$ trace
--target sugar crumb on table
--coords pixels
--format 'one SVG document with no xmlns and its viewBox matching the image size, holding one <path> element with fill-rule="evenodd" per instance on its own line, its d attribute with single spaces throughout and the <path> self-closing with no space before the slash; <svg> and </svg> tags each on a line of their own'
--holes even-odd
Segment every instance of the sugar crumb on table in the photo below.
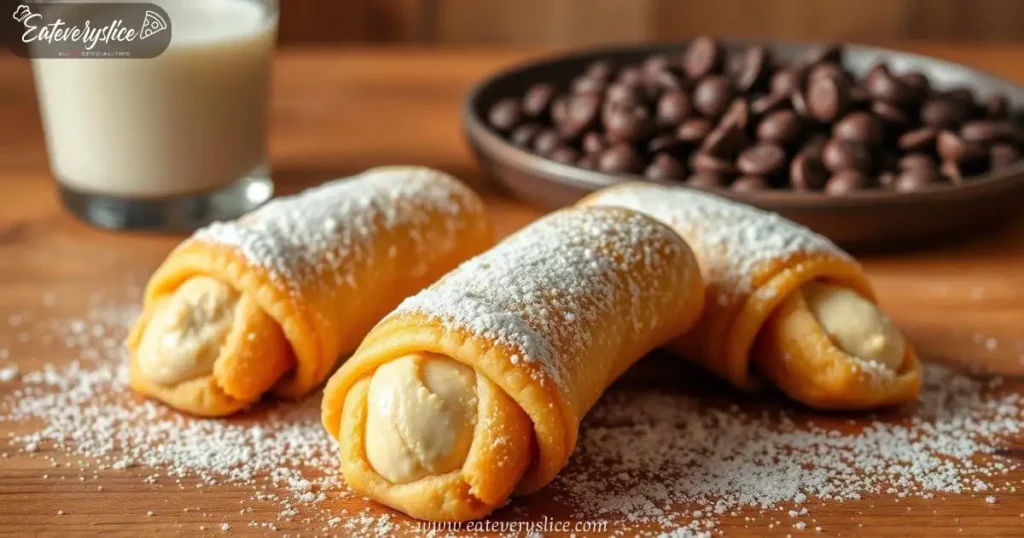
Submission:
<svg viewBox="0 0 1024 538">
<path fill-rule="evenodd" d="M 829 529 L 813 519 L 820 506 L 866 499 L 928 499 L 969 494 L 998 508 L 998 495 L 1016 491 L 1012 480 L 1022 464 L 999 453 L 1020 440 L 1024 421 L 1024 397 L 1010 380 L 973 378 L 937 365 L 927 365 L 921 398 L 917 406 L 892 415 L 849 420 L 816 415 L 791 407 L 708 397 L 683 390 L 630 386 L 630 379 L 612 388 L 584 421 L 573 461 L 542 495 L 574 520 L 609 520 L 610 529 L 628 534 L 661 533 L 696 536 L 722 532 L 724 523 L 743 517 L 749 528 Z M 340 510 L 338 500 L 358 501 L 339 479 L 335 447 L 321 427 L 317 397 L 301 403 L 276 402 L 259 406 L 251 417 L 224 421 L 187 418 L 129 393 L 122 339 L 137 313 L 138 288 L 98 291 L 80 317 L 19 317 L 18 328 L 35 340 L 49 334 L 55 352 L 75 354 L 76 360 L 59 365 L 44 362 L 20 367 L 0 398 L 0 424 L 23 424 L 8 439 L 14 453 L 36 456 L 83 479 L 109 473 L 137 475 L 141 488 L 239 488 L 245 519 L 211 523 L 200 529 L 245 526 L 264 531 L 305 527 L 368 537 L 415 531 L 417 523 L 377 508 Z M 538 514 L 528 499 L 516 500 L 496 517 L 523 520 Z M 645 373 L 667 366 L 650 360 L 640 364 L 631 383 L 643 385 Z M 0 339 L 6 357 L 19 359 L 22 345 Z M 193 514 L 218 518 L 217 509 L 195 507 Z M 253 503 L 270 503 L 276 510 L 247 511 Z M 1 373 L 13 365 L 0 363 Z"/>
</svg>

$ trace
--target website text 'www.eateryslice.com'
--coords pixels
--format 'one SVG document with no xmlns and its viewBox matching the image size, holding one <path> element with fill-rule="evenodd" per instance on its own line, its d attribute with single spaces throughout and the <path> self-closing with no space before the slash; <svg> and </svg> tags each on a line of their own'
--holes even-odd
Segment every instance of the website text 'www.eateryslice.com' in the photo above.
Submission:
<svg viewBox="0 0 1024 538">
<path fill-rule="evenodd" d="M 567 520 L 563 521 L 545 517 L 536 521 L 496 521 L 486 520 L 459 522 L 417 521 L 417 530 L 424 532 L 436 531 L 441 532 L 466 533 L 523 533 L 527 535 L 564 532 L 575 533 L 597 533 L 606 532 L 608 527 L 608 521 Z"/>
</svg>

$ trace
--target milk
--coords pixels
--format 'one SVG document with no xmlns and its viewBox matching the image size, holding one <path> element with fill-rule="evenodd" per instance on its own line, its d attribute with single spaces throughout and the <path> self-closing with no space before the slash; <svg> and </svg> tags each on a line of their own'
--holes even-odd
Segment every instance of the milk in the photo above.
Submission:
<svg viewBox="0 0 1024 538">
<path fill-rule="evenodd" d="M 265 165 L 268 82 L 272 52 L 276 40 L 277 14 L 268 14 L 259 2 L 247 0 L 163 0 L 156 2 L 169 13 L 173 37 L 169 48 L 154 59 L 38 59 L 32 60 L 52 171 L 60 183 L 84 193 L 130 198 L 157 198 L 202 192 L 233 183 Z"/>
</svg>

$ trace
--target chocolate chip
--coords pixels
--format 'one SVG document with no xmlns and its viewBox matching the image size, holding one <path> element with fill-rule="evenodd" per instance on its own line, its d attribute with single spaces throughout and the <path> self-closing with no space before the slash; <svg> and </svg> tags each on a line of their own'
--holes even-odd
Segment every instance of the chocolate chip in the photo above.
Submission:
<svg viewBox="0 0 1024 538">
<path fill-rule="evenodd" d="M 567 138 L 574 138 L 593 126 L 597 120 L 601 101 L 600 97 L 597 93 L 575 94 L 568 100 L 564 118 L 558 125 L 560 133 Z"/>
<path fill-rule="evenodd" d="M 515 128 L 511 133 L 509 138 L 511 143 L 517 147 L 526 148 L 530 147 L 537 135 L 541 130 L 540 126 L 536 124 L 524 124 Z"/>
<path fill-rule="evenodd" d="M 920 116 L 921 122 L 925 125 L 941 129 L 955 127 L 964 121 L 967 116 L 962 106 L 946 98 L 933 98 L 925 102 L 922 106 L 920 112 Z"/>
<path fill-rule="evenodd" d="M 569 96 L 558 96 L 552 101 L 550 113 L 552 121 L 556 127 L 567 120 L 568 112 L 568 108 Z"/>
<path fill-rule="evenodd" d="M 488 120 L 491 126 L 500 132 L 508 132 L 516 126 L 520 121 L 522 117 L 521 109 L 519 100 L 514 98 L 505 98 L 496 102 L 490 109 L 488 115 Z"/>
<path fill-rule="evenodd" d="M 685 87 L 685 82 L 682 75 L 669 68 L 664 70 L 660 70 L 650 74 L 645 80 L 645 86 L 649 94 L 653 96 L 657 95 L 665 91 L 679 90 Z"/>
<path fill-rule="evenodd" d="M 702 36 L 695 39 L 690 45 L 684 56 L 683 65 L 686 75 L 692 80 L 696 80 L 718 71 L 722 67 L 724 53 L 722 47 L 713 37 Z"/>
<path fill-rule="evenodd" d="M 762 116 L 767 113 L 777 110 L 784 107 L 789 103 L 790 99 L 788 94 L 780 94 L 772 93 L 764 95 L 753 100 L 750 104 L 750 112 L 756 116 Z"/>
<path fill-rule="evenodd" d="M 822 189 L 830 176 L 821 161 L 809 155 L 800 153 L 796 156 L 791 163 L 790 170 L 790 184 L 795 190 L 802 191 L 814 191 Z"/>
<path fill-rule="evenodd" d="M 749 105 L 746 99 L 742 98 L 735 98 L 722 116 L 720 123 L 733 125 L 743 131 L 747 131 L 751 121 L 751 114 L 749 109 Z"/>
<path fill-rule="evenodd" d="M 940 168 L 942 175 L 954 184 L 962 184 L 964 180 L 964 175 L 963 170 L 959 163 L 951 160 L 944 160 L 942 163 Z"/>
<path fill-rule="evenodd" d="M 908 72 L 902 74 L 898 77 L 908 91 L 908 99 L 914 101 L 919 102 L 925 99 L 930 92 L 931 88 L 930 83 L 926 76 L 919 72 Z"/>
<path fill-rule="evenodd" d="M 634 87 L 640 87 L 643 82 L 643 73 L 641 68 L 634 66 L 630 66 L 621 70 L 615 80 L 619 84 Z"/>
<path fill-rule="evenodd" d="M 846 82 L 846 73 L 840 65 L 833 63 L 825 62 L 827 63 L 818 63 L 811 68 L 807 78 L 809 83 L 821 78 L 833 78 L 841 82 Z"/>
<path fill-rule="evenodd" d="M 614 174 L 633 174 L 638 173 L 641 169 L 643 164 L 639 156 L 631 146 L 627 144 L 616 144 L 603 152 L 600 156 L 597 163 L 597 169 L 603 173 Z"/>
<path fill-rule="evenodd" d="M 872 70 L 866 79 L 865 84 L 866 89 L 873 99 L 895 104 L 905 104 L 909 102 L 912 94 L 901 80 L 894 76 L 886 69 L 878 69 Z"/>
<path fill-rule="evenodd" d="M 949 89 L 945 94 L 947 98 L 948 98 L 962 106 L 965 112 L 969 115 L 976 106 L 975 97 L 973 91 L 968 88 L 962 87 Z"/>
<path fill-rule="evenodd" d="M 936 168 L 936 161 L 930 156 L 923 153 L 911 153 L 905 155 L 898 160 L 898 167 L 900 170 L 904 170 L 912 168 Z"/>
<path fill-rule="evenodd" d="M 870 67 L 864 77 L 865 82 L 872 80 L 875 77 L 885 73 L 889 73 L 889 67 L 884 63 L 880 62 L 876 62 Z"/>
<path fill-rule="evenodd" d="M 653 127 L 653 122 L 646 107 L 636 105 L 632 106 L 607 103 L 604 108 L 602 118 L 607 138 L 611 143 L 622 142 L 634 142 L 648 135 Z"/>
<path fill-rule="evenodd" d="M 753 175 L 746 175 L 735 180 L 730 187 L 730 190 L 737 192 L 754 192 L 766 190 L 770 188 L 770 186 L 764 177 Z"/>
<path fill-rule="evenodd" d="M 576 93 L 580 94 L 585 93 L 600 93 L 607 87 L 608 82 L 602 79 L 585 76 L 574 78 L 571 88 L 572 93 Z"/>
<path fill-rule="evenodd" d="M 937 153 L 945 160 L 961 163 L 979 158 L 983 153 L 976 144 L 967 141 L 950 131 L 942 131 L 938 134 L 937 141 Z"/>
<path fill-rule="evenodd" d="M 609 80 L 614 72 L 614 68 L 609 61 L 601 60 L 596 60 L 589 65 L 585 72 L 585 76 L 599 80 L 603 80 L 605 81 Z"/>
<path fill-rule="evenodd" d="M 723 158 L 730 159 L 746 146 L 749 142 L 745 132 L 733 123 L 729 122 L 722 122 L 711 131 L 703 141 L 701 145 L 701 150 L 712 155 Z"/>
<path fill-rule="evenodd" d="M 664 153 L 660 153 L 655 155 L 651 164 L 645 169 L 644 174 L 646 178 L 659 180 L 676 179 L 681 180 L 686 177 L 687 170 L 683 164 L 669 154 Z"/>
<path fill-rule="evenodd" d="M 720 75 L 705 77 L 696 86 L 692 97 L 694 108 L 706 117 L 716 118 L 724 112 L 732 100 L 733 92 L 731 82 L 727 77 Z"/>
<path fill-rule="evenodd" d="M 834 196 L 844 195 L 867 187 L 869 183 L 868 177 L 858 170 L 848 169 L 833 174 L 828 180 L 824 190 L 826 194 Z"/>
<path fill-rule="evenodd" d="M 717 189 L 725 185 L 724 179 L 721 175 L 713 172 L 705 171 L 698 171 L 687 178 L 684 184 L 692 188 L 709 189 Z"/>
<path fill-rule="evenodd" d="M 911 131 L 908 131 L 899 137 L 897 144 L 899 148 L 905 151 L 928 151 L 933 150 L 938 131 L 935 127 L 922 127 Z"/>
<path fill-rule="evenodd" d="M 903 170 L 898 176 L 893 186 L 896 191 L 903 192 L 911 192 L 921 190 L 940 181 L 939 173 L 935 167 L 913 167 Z"/>
<path fill-rule="evenodd" d="M 542 156 L 547 156 L 557 147 L 562 143 L 561 138 L 555 129 L 545 129 L 537 133 L 533 141 L 533 148 L 534 152 Z"/>
<path fill-rule="evenodd" d="M 691 155 L 689 161 L 690 168 L 697 172 L 707 172 L 720 175 L 730 175 L 736 172 L 733 164 L 729 161 L 702 151 L 698 151 Z"/>
<path fill-rule="evenodd" d="M 887 189 L 891 189 L 895 187 L 895 183 L 899 176 L 896 172 L 890 171 L 885 171 L 878 175 L 876 179 L 877 184 L 882 188 Z"/>
<path fill-rule="evenodd" d="M 679 90 L 665 92 L 658 101 L 656 116 L 656 120 L 659 125 L 664 126 L 673 126 L 677 125 L 689 116 L 692 112 L 692 108 L 689 96 L 685 91 Z"/>
<path fill-rule="evenodd" d="M 544 117 L 549 114 L 551 104 L 555 95 L 555 89 L 553 85 L 544 83 L 540 83 L 531 86 L 524 96 L 522 104 L 522 110 L 525 116 L 535 119 Z"/>
<path fill-rule="evenodd" d="M 782 171 L 786 163 L 786 155 L 782 147 L 769 143 L 761 143 L 742 151 L 737 158 L 736 165 L 739 172 L 746 175 L 763 176 L 769 176 L 774 175 Z"/>
<path fill-rule="evenodd" d="M 824 123 L 829 123 L 844 115 L 849 109 L 850 105 L 847 86 L 836 79 L 825 77 L 810 82 L 805 100 L 807 109 L 810 116 Z"/>
<path fill-rule="evenodd" d="M 843 48 L 841 44 L 835 43 L 828 43 L 813 49 L 806 53 L 803 61 L 808 64 L 814 64 L 826 62 L 829 63 L 841 64 L 843 56 Z"/>
<path fill-rule="evenodd" d="M 834 173 L 852 169 L 865 174 L 870 171 L 872 162 L 871 155 L 866 146 L 862 144 L 835 139 L 831 139 L 824 145 L 822 153 L 822 160 L 826 167 Z"/>
<path fill-rule="evenodd" d="M 600 133 L 594 132 L 593 131 L 587 133 L 583 136 L 581 145 L 583 150 L 586 154 L 591 154 L 603 152 L 609 146 Z"/>
<path fill-rule="evenodd" d="M 645 99 L 643 92 L 639 87 L 618 82 L 609 86 L 605 93 L 605 102 L 611 104 L 626 105 L 633 106 L 642 104 Z"/>
<path fill-rule="evenodd" d="M 1012 124 L 1006 121 L 980 120 L 973 120 L 964 123 L 960 130 L 960 135 L 964 140 L 981 144 L 987 146 L 999 141 L 1013 141 L 1017 136 L 1017 130 Z"/>
<path fill-rule="evenodd" d="M 823 152 L 825 144 L 829 141 L 829 137 L 822 135 L 816 135 L 808 139 L 799 152 L 820 161 L 823 157 Z"/>
<path fill-rule="evenodd" d="M 548 155 L 548 158 L 554 161 L 569 164 L 574 164 L 580 157 L 579 152 L 570 147 L 562 145 L 556 148 Z"/>
<path fill-rule="evenodd" d="M 905 127 L 909 122 L 908 115 L 898 106 L 885 101 L 874 101 L 871 105 L 871 111 L 887 124 L 899 128 Z"/>
<path fill-rule="evenodd" d="M 800 87 L 800 79 L 799 74 L 794 68 L 783 68 L 775 72 L 770 81 L 770 93 L 777 96 L 787 96 L 792 93 L 798 91 Z"/>
<path fill-rule="evenodd" d="M 769 70 L 771 61 L 770 55 L 765 47 L 758 45 L 748 47 L 744 53 L 742 62 L 736 78 L 736 86 L 739 91 L 746 93 L 758 90 L 763 86 Z"/>
<path fill-rule="evenodd" d="M 1009 102 L 1006 94 L 996 93 L 989 96 L 986 101 L 985 108 L 986 116 L 991 119 L 999 120 L 1008 119 L 1010 110 Z"/>
<path fill-rule="evenodd" d="M 884 134 L 884 127 L 877 117 L 867 112 L 858 111 L 849 113 L 834 125 L 832 132 L 834 138 L 851 142 L 855 142 L 875 147 L 882 145 Z"/>
<path fill-rule="evenodd" d="M 647 149 L 650 154 L 653 154 L 661 152 L 673 152 L 681 148 L 685 144 L 673 134 L 666 134 L 653 137 L 647 145 Z"/>
<path fill-rule="evenodd" d="M 758 124 L 756 134 L 758 139 L 764 142 L 773 142 L 782 145 L 788 145 L 794 142 L 800 136 L 802 129 L 802 123 L 798 116 L 791 110 L 779 110 L 768 115 Z"/>
<path fill-rule="evenodd" d="M 1020 160 L 1021 156 L 1020 150 L 1015 146 L 1008 144 L 996 144 L 991 147 L 989 151 L 991 168 L 996 169 L 1014 164 Z"/>
<path fill-rule="evenodd" d="M 676 130 L 676 136 L 681 141 L 695 143 L 704 139 L 714 128 L 714 124 L 709 120 L 705 118 L 691 118 L 682 122 Z"/>
<path fill-rule="evenodd" d="M 641 68 L 645 77 L 648 77 L 660 71 L 667 69 L 670 65 L 670 61 L 668 56 L 664 54 L 656 54 L 647 58 L 643 63 Z"/>
</svg>

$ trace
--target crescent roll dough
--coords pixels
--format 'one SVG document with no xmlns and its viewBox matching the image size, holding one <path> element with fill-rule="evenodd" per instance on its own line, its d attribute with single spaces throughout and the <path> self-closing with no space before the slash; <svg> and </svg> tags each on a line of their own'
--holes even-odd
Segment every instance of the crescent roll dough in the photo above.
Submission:
<svg viewBox="0 0 1024 538">
<path fill-rule="evenodd" d="M 525 494 L 545 486 L 565 465 L 576 443 L 580 420 L 610 384 L 644 354 L 679 334 L 698 318 L 703 302 L 703 286 L 694 255 L 684 241 L 662 224 L 635 212 L 617 208 L 575 208 L 556 212 L 528 226 L 403 303 L 370 332 L 355 354 L 328 382 L 322 406 L 323 424 L 340 446 L 341 469 L 348 484 L 362 494 L 421 519 L 457 521 L 483 517 L 504 503 L 512 493 Z"/>
<path fill-rule="evenodd" d="M 694 247 L 707 285 L 706 309 L 696 327 L 670 346 L 676 353 L 695 360 L 742 389 L 753 390 L 760 384 L 752 366 L 791 397 L 813 407 L 827 409 L 865 409 L 915 400 L 921 384 L 920 365 L 915 353 L 875 303 L 873 290 L 858 263 L 824 237 L 779 216 L 696 190 L 632 183 L 600 191 L 579 202 L 585 206 L 618 206 L 638 210 L 667 223 Z"/>
<path fill-rule="evenodd" d="M 131 383 L 134 390 L 196 415 L 221 416 L 236 412 L 257 400 L 269 390 L 286 397 L 301 397 L 324 381 L 340 358 L 354 350 L 367 331 L 404 298 L 429 284 L 464 260 L 488 248 L 493 241 L 482 203 L 468 188 L 444 173 L 420 167 L 384 167 L 369 170 L 352 178 L 333 181 L 291 197 L 280 198 L 234 222 L 216 223 L 200 230 L 174 250 L 152 276 L 146 288 L 143 311 L 128 340 L 131 359 Z"/>
</svg>

